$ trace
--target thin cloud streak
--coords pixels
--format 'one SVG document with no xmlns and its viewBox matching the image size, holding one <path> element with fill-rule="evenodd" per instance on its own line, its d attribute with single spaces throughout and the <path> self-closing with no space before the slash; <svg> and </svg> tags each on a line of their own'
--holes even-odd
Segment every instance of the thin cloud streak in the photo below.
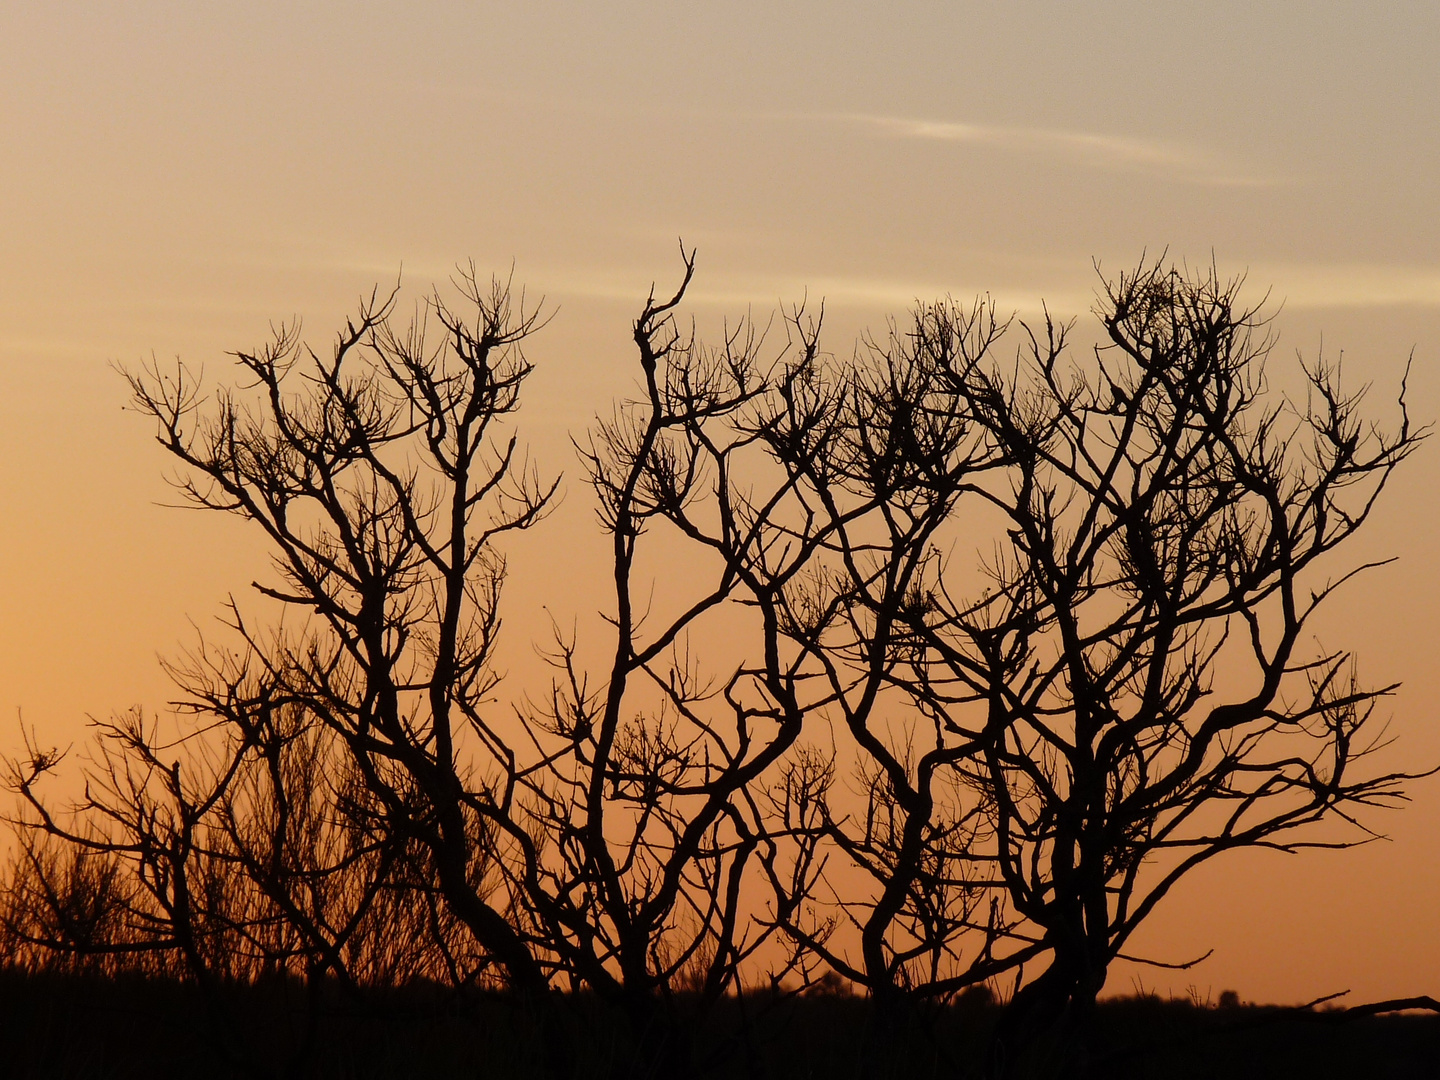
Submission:
<svg viewBox="0 0 1440 1080">
<path fill-rule="evenodd" d="M 1177 142 L 1139 139 L 1095 133 L 854 114 L 847 114 L 841 119 L 882 131 L 898 138 L 985 146 L 1007 151 L 1039 154 L 1081 162 L 1095 167 L 1142 173 L 1200 185 L 1234 187 L 1276 187 L 1294 182 L 1288 179 L 1247 173 L 1211 151 Z"/>
<path fill-rule="evenodd" d="M 412 82 L 400 87 L 403 91 L 447 97 L 466 97 L 557 112 L 632 119 L 638 117 L 773 123 L 832 122 L 864 127 L 902 139 L 969 144 L 1007 151 L 1059 157 L 1098 168 L 1131 172 L 1205 186 L 1265 188 L 1292 185 L 1296 179 L 1252 173 L 1212 151 L 1179 142 L 1140 139 L 1089 132 L 945 121 L 855 113 L 823 113 L 702 108 L 683 102 L 618 103 L 612 101 L 507 93 L 467 86 Z"/>
<path fill-rule="evenodd" d="M 1085 258 L 1067 261 L 1050 257 L 1040 266 L 989 275 L 982 271 L 947 280 L 903 273 L 864 275 L 749 269 L 734 265 L 700 274 L 688 295 L 689 303 L 712 309 L 787 307 L 803 300 L 812 307 L 821 304 L 901 315 L 917 301 L 928 302 L 948 296 L 966 303 L 981 295 L 993 298 L 1001 311 L 1030 316 L 1043 308 L 1063 317 L 1086 314 L 1096 302 L 1096 279 Z M 1440 307 L 1440 265 L 1319 262 L 1252 262 L 1230 259 L 1224 265 L 1244 272 L 1255 297 L 1268 290 L 1271 304 L 1292 311 L 1333 308 Z M 634 265 L 524 263 L 516 269 L 517 281 L 524 281 L 535 299 L 546 293 L 554 300 L 571 297 L 632 304 L 642 302 L 654 272 Z M 386 283 L 395 281 L 397 267 L 378 256 L 317 260 L 313 269 L 354 274 Z M 405 264 L 403 277 L 410 283 L 444 282 L 454 276 L 455 266 L 422 258 Z M 668 281 L 663 274 L 656 280 L 657 291 L 663 291 Z"/>
<path fill-rule="evenodd" d="M 1249 268 L 1248 281 L 1257 284 L 1263 282 L 1270 286 L 1272 299 L 1283 303 L 1287 309 L 1407 307 L 1440 307 L 1440 267 L 1356 263 L 1352 264 L 1258 263 Z"/>
</svg>

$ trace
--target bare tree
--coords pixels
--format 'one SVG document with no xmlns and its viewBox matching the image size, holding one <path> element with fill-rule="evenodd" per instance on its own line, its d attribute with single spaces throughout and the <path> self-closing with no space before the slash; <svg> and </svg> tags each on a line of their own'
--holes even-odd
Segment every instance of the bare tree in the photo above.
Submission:
<svg viewBox="0 0 1440 1080">
<path fill-rule="evenodd" d="M 982 753 L 983 742 L 939 713 L 904 673 L 924 661 L 926 642 L 913 625 L 927 616 L 941 548 L 969 525 L 967 506 L 979 506 L 978 487 L 1010 462 L 973 413 L 966 382 L 992 355 L 1008 328 L 987 301 L 966 309 L 949 303 L 920 308 L 904 332 L 894 325 L 884 341 L 866 340 L 851 360 L 831 364 L 811 383 L 812 409 L 780 413 L 767 427 L 769 449 L 808 500 L 842 525 L 825 545 L 824 564 L 789 590 L 786 632 L 812 662 L 841 741 L 831 756 L 799 755 L 774 801 L 781 835 L 805 837 L 842 858 L 826 881 L 830 901 L 805 920 L 808 884 L 771 875 L 788 935 L 884 1003 L 899 995 L 940 1000 L 1016 966 L 1041 952 L 997 902 L 993 863 L 983 852 L 994 830 L 989 796 L 966 781 L 965 763 Z M 855 791 L 848 797 L 835 791 L 836 761 L 851 774 Z"/>
<path fill-rule="evenodd" d="M 827 508 L 862 491 L 883 506 L 884 530 L 851 529 L 833 547 L 834 563 L 795 597 L 789 634 L 823 666 L 857 790 L 849 796 L 836 787 L 836 756 L 799 755 L 774 801 L 782 835 L 809 837 L 816 865 L 828 850 L 845 856 L 822 875 L 830 896 L 806 921 L 808 884 L 771 874 L 789 936 L 876 996 L 942 997 L 1030 960 L 1043 960 L 1039 976 L 1020 980 L 997 1039 L 997 1071 L 1065 1016 L 1084 1023 L 1112 963 L 1169 890 L 1200 863 L 1235 847 L 1343 846 L 1371 836 L 1353 815 L 1401 799 L 1404 774 L 1366 771 L 1363 761 L 1382 741 L 1372 710 L 1393 688 L 1361 685 L 1348 651 L 1305 653 L 1304 632 L 1323 603 L 1359 571 L 1329 556 L 1363 525 L 1389 477 L 1427 434 L 1410 426 L 1401 391 L 1399 429 L 1386 433 L 1339 384 L 1339 367 L 1319 360 L 1299 371 L 1309 392 L 1299 400 L 1268 390 L 1264 364 L 1273 344 L 1260 311 L 1239 303 L 1240 284 L 1155 263 L 1105 284 L 1098 312 L 1108 342 L 1088 362 L 1071 359 L 1065 326 L 1027 327 L 1018 359 L 1003 361 L 998 344 L 1010 329 L 988 306 L 921 305 L 904 333 L 863 345 L 869 358 L 831 374 L 826 406 L 793 428 L 812 437 L 773 440 L 774 454 Z M 838 913 L 858 941 L 858 962 L 829 941 Z M 993 555 L 971 569 L 955 551 L 993 535 Z M 1300 831 L 1328 821 L 1360 832 Z"/>
<path fill-rule="evenodd" d="M 1338 366 L 1319 360 L 1302 367 L 1308 393 L 1297 399 L 1268 389 L 1265 362 L 1274 342 L 1259 311 L 1239 302 L 1240 282 L 1154 263 L 1105 284 L 1097 312 L 1108 339 L 1088 364 L 1069 359 L 1064 329 L 1047 320 L 1016 367 L 972 365 L 956 376 L 970 414 L 1007 463 L 1002 480 L 981 489 L 1006 522 L 981 595 L 961 601 L 939 574 L 920 587 L 925 601 L 909 608 L 909 624 L 923 644 L 897 676 L 927 712 L 963 729 L 984 748 L 961 766 L 990 809 L 987 850 L 1010 905 L 1045 947 L 1047 967 L 1015 995 L 1000 1034 L 1001 1054 L 1011 1054 L 1064 1014 L 1085 1020 L 1113 962 L 1163 897 L 1193 869 L 1227 850 L 1345 845 L 1371 836 L 1353 815 L 1400 799 L 1405 774 L 1367 771 L 1362 762 L 1383 739 L 1371 721 L 1377 702 L 1395 688 L 1364 686 L 1347 651 L 1307 651 L 1303 635 L 1318 609 L 1367 565 L 1344 564 L 1329 556 L 1364 524 L 1388 478 L 1427 433 L 1410 425 L 1401 390 L 1398 429 L 1388 432 L 1363 415 L 1361 393 L 1342 390 Z M 1358 826 L 1358 834 L 1300 830 L 1325 822 Z"/>
<path fill-rule="evenodd" d="M 263 531 L 272 548 L 280 581 L 256 586 L 262 594 L 305 614 L 301 633 L 261 639 L 236 619 L 261 696 L 222 697 L 196 686 L 195 705 L 244 733 L 258 700 L 272 696 L 338 736 L 361 786 L 375 843 L 391 857 L 418 844 L 447 907 L 512 984 L 541 993 L 547 978 L 503 896 L 495 900 L 485 868 L 505 832 L 529 841 L 499 796 L 483 783 L 469 786 L 460 728 L 490 738 L 479 705 L 496 681 L 490 667 L 504 564 L 493 543 L 499 534 L 529 527 L 542 516 L 555 490 L 518 458 L 515 435 L 495 439 L 530 369 L 518 348 L 541 321 L 501 284 L 485 287 L 470 273 L 460 283 L 474 320 L 468 324 L 436 297 L 431 306 L 443 343 L 432 346 L 423 320 L 397 332 L 390 319 L 394 298 L 371 297 L 324 359 L 302 345 L 295 326 L 281 327 L 272 343 L 260 352 L 236 354 L 254 393 L 223 391 L 209 402 L 200 398 L 187 370 L 142 372 L 131 379 L 137 406 L 159 420 L 161 444 L 188 470 L 176 484 L 196 506 L 238 514 Z M 230 829 L 235 851 L 258 867 L 259 857 L 236 826 Z"/>
<path fill-rule="evenodd" d="M 161 443 L 185 468 L 176 486 L 194 506 L 240 515 L 267 535 L 280 579 L 256 589 L 302 616 L 300 630 L 257 635 L 235 609 L 233 625 L 243 647 L 235 657 L 178 673 L 191 714 L 223 731 L 223 751 L 200 792 L 159 766 L 155 739 L 140 733 L 124 742 L 119 764 L 173 778 L 165 790 L 191 838 L 207 820 L 205 855 L 244 872 L 276 918 L 230 916 L 254 938 L 262 927 L 301 943 L 322 969 L 349 978 L 347 943 L 392 888 L 441 904 L 473 939 L 471 969 L 492 967 L 509 986 L 540 1001 L 558 978 L 618 1002 L 632 1018 L 639 1061 L 676 1061 L 685 1051 L 663 1006 L 673 985 L 689 983 L 710 1003 L 735 985 L 741 966 L 773 931 L 746 918 L 746 876 L 765 836 L 749 791 L 797 739 L 808 706 L 781 642 L 781 591 L 826 543 L 822 529 L 789 554 L 776 550 L 792 533 L 778 524 L 792 486 L 781 472 L 766 497 L 734 487 L 729 464 L 760 444 L 748 417 L 814 363 L 807 343 L 762 364 L 763 335 L 743 327 L 714 350 L 679 335 L 672 317 L 694 270 L 692 259 L 673 298 L 648 301 L 633 329 L 645 393 L 599 426 L 583 454 L 613 546 L 613 660 L 598 678 L 582 669 L 574 640 L 556 639 L 557 678 L 547 701 L 508 717 L 490 702 L 504 560 L 496 541 L 543 518 L 557 489 L 524 464 L 514 432 L 501 433 L 529 369 L 519 348 L 542 320 L 500 282 L 485 289 L 471 272 L 460 279 L 471 322 L 434 296 L 427 309 L 443 340 L 430 344 L 424 319 L 397 331 L 390 299 L 372 298 L 323 359 L 284 326 L 265 350 L 237 355 L 250 386 L 202 399 L 187 370 L 141 372 L 131 379 L 138 407 L 158 419 Z M 649 631 L 637 605 L 636 560 L 642 534 L 663 522 L 701 557 L 674 595 L 689 597 Z M 753 650 L 714 688 L 685 650 L 691 629 L 736 600 L 753 609 Z M 320 749 L 341 751 L 345 765 L 324 791 L 313 779 Z M 364 865 L 371 871 L 349 886 L 353 911 L 330 898 L 330 882 Z M 315 810 L 330 803 L 347 823 L 333 850 Z M 54 760 L 40 754 L 16 775 L 26 796 Z M 32 796 L 37 828 L 79 842 Z M 137 802 L 128 796 L 82 807 L 92 815 Z"/>
<path fill-rule="evenodd" d="M 849 692 L 827 651 L 838 606 L 820 597 L 837 561 L 899 556 L 851 535 L 875 528 L 894 492 L 882 483 L 840 493 L 814 485 L 816 464 L 852 451 L 854 408 L 835 410 L 844 389 L 819 347 L 819 326 L 797 309 L 785 321 L 785 343 L 763 361 L 766 335 L 743 323 L 713 349 L 679 333 L 671 316 L 691 280 L 693 257 L 680 287 L 667 302 L 648 301 L 634 328 L 645 392 L 602 423 L 581 451 L 611 540 L 616 599 L 613 661 L 594 689 L 577 666 L 574 642 L 560 641 L 554 656 L 561 675 L 547 708 L 529 725 L 550 737 L 543 771 L 524 780 L 556 846 L 535 905 L 568 966 L 594 987 L 614 981 L 639 1020 L 679 977 L 708 1001 L 740 987 L 741 970 L 778 930 L 789 944 L 767 963 L 771 988 L 796 972 L 807 981 L 823 954 L 824 928 L 798 929 L 797 915 L 818 883 L 820 835 L 809 821 L 789 817 L 797 800 L 813 808 L 829 771 L 800 736 Z M 652 590 L 665 598 L 663 612 L 638 609 L 637 559 L 646 536 L 658 551 L 684 557 L 685 577 Z M 732 661 L 711 678 L 692 645 L 713 618 L 725 618 Z M 774 884 L 767 916 L 753 919 L 765 880 Z M 586 896 L 589 909 L 556 907 L 552 897 Z"/>
<path fill-rule="evenodd" d="M 507 835 L 530 838 L 483 781 L 469 789 L 470 764 L 457 746 L 457 727 L 486 732 L 476 710 L 496 681 L 489 668 L 503 565 L 492 539 L 540 519 L 554 490 L 516 458 L 516 438 L 494 440 L 529 369 L 518 349 L 540 320 L 500 284 L 486 290 L 470 275 L 460 283 L 475 318 L 469 326 L 437 300 L 432 309 L 444 340 L 439 350 L 427 346 L 423 321 L 397 331 L 389 321 L 395 297 L 372 296 L 323 360 L 300 343 L 297 326 L 282 326 L 266 349 L 237 355 L 242 384 L 205 399 L 186 368 L 132 375 L 136 406 L 158 420 L 160 442 L 185 468 L 176 487 L 195 506 L 239 515 L 265 532 L 274 555 L 278 579 L 255 587 L 298 617 L 299 628 L 254 633 L 232 601 L 237 652 L 207 646 L 173 673 L 185 696 L 177 703 L 191 730 L 176 744 L 135 714 L 102 726 L 86 795 L 71 815 L 51 812 L 38 787 L 58 755 L 35 748 L 10 771 L 30 813 L 22 822 L 36 853 L 26 867 L 32 925 L 65 949 L 183 955 L 185 969 L 201 980 L 294 971 L 351 985 L 426 976 L 458 983 L 501 976 L 531 996 L 544 993 L 549 979 L 493 865 Z M 118 862 L 130 868 L 117 935 L 81 941 L 61 923 L 52 880 L 78 866 Z"/>
</svg>

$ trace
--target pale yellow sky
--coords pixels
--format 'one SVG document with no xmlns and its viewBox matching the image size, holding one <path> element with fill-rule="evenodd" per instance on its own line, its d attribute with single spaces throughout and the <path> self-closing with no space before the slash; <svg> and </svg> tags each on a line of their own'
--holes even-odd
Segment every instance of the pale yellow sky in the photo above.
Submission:
<svg viewBox="0 0 1440 1080">
<path fill-rule="evenodd" d="M 418 289 L 462 259 L 515 273 L 560 310 L 537 345 L 526 423 L 541 457 L 574 475 L 563 437 L 628 385 L 625 324 L 652 281 L 674 277 L 677 236 L 701 248 L 695 307 L 703 324 L 805 295 L 825 299 L 833 349 L 918 297 L 991 291 L 1009 309 L 1084 312 L 1094 290 L 1093 257 L 1113 271 L 1158 250 L 1240 271 L 1283 303 L 1281 352 L 1343 349 L 1355 377 L 1388 389 L 1414 347 L 1414 414 L 1440 417 L 1440 64 L 1440 7 L 1429 3 L 1005 3 L 530 3 L 8 3 L 0 9 L 0 561 L 0 745 L 14 746 L 16 710 L 62 743 L 79 732 L 84 715 L 166 697 L 155 654 L 172 652 L 264 567 L 257 550 L 229 524 L 163 509 L 162 461 L 107 364 L 178 355 L 220 371 L 225 351 L 260 343 L 271 320 L 300 314 L 322 344 L 362 290 L 399 272 Z M 1211 871 L 1158 915 L 1151 942 L 1172 957 L 1216 946 L 1216 956 L 1190 975 L 1145 975 L 1162 986 L 1237 987 L 1247 998 L 1298 999 L 1349 987 L 1359 995 L 1435 993 L 1440 961 L 1440 784 L 1417 785 L 1414 806 L 1381 822 L 1396 840 L 1344 855 L 1247 856 Z M 1370 677 L 1407 683 L 1394 703 L 1397 762 L 1440 763 L 1436 645 L 1440 621 L 1437 450 L 1417 456 L 1377 519 L 1364 553 L 1402 557 L 1352 593 L 1332 629 L 1356 645 Z"/>
</svg>

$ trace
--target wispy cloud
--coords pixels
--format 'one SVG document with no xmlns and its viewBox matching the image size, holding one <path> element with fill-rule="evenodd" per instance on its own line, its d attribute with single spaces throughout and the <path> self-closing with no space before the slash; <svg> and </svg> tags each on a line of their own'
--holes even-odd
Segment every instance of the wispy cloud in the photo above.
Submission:
<svg viewBox="0 0 1440 1080">
<path fill-rule="evenodd" d="M 718 282 L 714 290 L 697 289 L 697 302 L 726 306 L 740 302 L 763 303 L 773 298 L 786 305 L 805 297 L 811 306 L 819 302 L 859 311 L 902 316 L 917 302 L 931 302 L 949 296 L 966 305 L 980 296 L 993 300 L 1001 314 L 1037 314 L 1045 304 L 1053 311 L 1085 311 L 1093 304 L 1093 296 L 1074 288 L 1058 288 L 1043 294 L 1001 283 L 999 288 L 988 288 L 976 281 L 956 280 L 948 283 L 937 280 L 852 276 L 774 277 L 747 280 L 737 275 L 728 281 Z"/>
<path fill-rule="evenodd" d="M 1094 294 L 1069 281 L 1049 290 L 1032 290 L 1000 282 L 1000 288 L 988 287 L 976 281 L 959 280 L 948 282 L 905 277 L 892 278 L 837 275 L 777 274 L 757 269 L 753 274 L 736 270 L 714 273 L 698 279 L 687 294 L 687 306 L 735 316 L 749 310 L 762 313 L 802 304 L 813 314 L 822 306 L 877 317 L 904 316 L 916 302 L 930 302 L 950 296 L 965 305 L 980 297 L 993 300 L 1000 314 L 1037 315 L 1044 308 L 1066 316 L 1087 311 L 1094 304 Z M 537 272 L 535 280 L 543 280 L 554 296 L 619 302 L 629 307 L 644 298 L 644 275 L 609 273 L 599 268 Z"/>
<path fill-rule="evenodd" d="M 1248 276 L 1250 283 L 1268 283 L 1272 289 L 1272 299 L 1283 302 L 1287 309 L 1397 307 L 1440 307 L 1440 266 L 1351 263 L 1258 263 L 1251 267 Z"/>
<path fill-rule="evenodd" d="M 1160 176 L 1172 180 L 1210 186 L 1267 187 L 1290 183 L 1288 179 L 1251 172 L 1211 150 L 1179 142 L 1141 139 L 1095 133 L 854 114 L 842 118 L 897 138 L 977 145 L 1005 151 L 1035 154 L 1076 162 L 1098 168 Z"/>
<path fill-rule="evenodd" d="M 915 302 L 950 296 L 965 303 L 982 294 L 993 299 L 1001 311 L 1029 316 L 1045 308 L 1063 317 L 1083 315 L 1096 303 L 1097 278 L 1086 257 L 1018 259 L 1013 253 L 974 252 L 969 269 L 952 276 L 923 271 L 908 273 L 894 262 L 874 274 L 838 272 L 821 268 L 827 259 L 815 257 L 809 270 L 800 265 L 777 266 L 773 251 L 767 249 L 740 257 L 733 249 L 727 266 L 706 267 L 687 295 L 691 305 L 734 313 L 753 306 L 757 311 L 801 301 L 872 313 L 902 314 Z M 1440 264 L 1249 260 L 1242 258 L 1223 261 L 1222 273 L 1246 272 L 1246 295 L 1256 300 L 1268 291 L 1271 310 L 1281 305 L 1288 311 L 1343 308 L 1440 308 Z M 656 269 L 624 258 L 618 262 L 527 262 L 517 271 L 536 299 L 545 292 L 554 300 L 584 298 L 632 305 L 642 300 Z M 394 281 L 397 266 L 381 257 L 356 253 L 315 262 L 317 268 L 354 274 L 363 280 Z M 455 272 L 452 264 L 421 258 L 405 263 L 405 279 L 413 285 L 447 281 Z M 662 290 L 674 282 L 662 272 L 656 288 Z M 1104 270 L 1110 273 L 1126 262 L 1107 260 Z M 731 248 L 742 246 L 730 236 Z M 642 229 L 637 235 L 654 240 Z"/>
<path fill-rule="evenodd" d="M 976 277 L 943 280 L 920 277 L 778 274 L 757 268 L 749 273 L 737 269 L 710 275 L 696 283 L 689 296 L 691 305 L 734 313 L 751 306 L 763 311 L 774 305 L 788 305 L 806 298 L 812 309 L 821 302 L 854 312 L 902 315 L 916 301 L 929 301 L 948 296 L 967 303 L 982 294 L 994 300 L 1000 312 L 1032 317 L 1044 308 L 1061 317 L 1082 316 L 1096 304 L 1095 281 L 1088 269 L 1069 274 L 1000 276 L 988 282 Z M 1248 268 L 1247 296 L 1255 300 L 1269 290 L 1270 311 L 1280 307 L 1287 311 L 1347 308 L 1440 308 L 1440 267 L 1351 264 L 1255 264 Z M 608 273 L 598 268 L 537 274 L 556 294 L 633 303 L 641 291 L 640 276 Z"/>
</svg>

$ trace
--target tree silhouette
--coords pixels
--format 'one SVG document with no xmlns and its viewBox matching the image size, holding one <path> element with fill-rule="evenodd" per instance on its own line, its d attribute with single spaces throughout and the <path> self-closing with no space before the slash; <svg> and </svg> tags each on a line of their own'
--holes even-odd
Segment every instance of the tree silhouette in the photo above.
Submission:
<svg viewBox="0 0 1440 1080">
<path fill-rule="evenodd" d="M 1065 325 L 1028 326 L 1018 360 L 1002 361 L 999 342 L 1010 329 L 988 306 L 922 305 L 905 333 L 865 346 L 875 362 L 846 381 L 825 414 L 844 418 L 849 445 L 776 441 L 776 456 L 823 492 L 864 484 L 882 492 L 887 532 L 844 550 L 837 570 L 813 584 L 792 634 L 826 659 L 834 706 L 857 748 L 860 803 L 834 794 L 832 761 L 798 758 L 785 791 L 785 825 L 839 849 L 875 883 L 867 893 L 843 870 L 829 890 L 860 938 L 859 964 L 825 943 L 833 923 L 788 919 L 787 933 L 884 1001 L 894 989 L 933 999 L 1039 956 L 1043 972 L 1018 986 L 996 1036 L 996 1073 L 1062 1020 L 1084 1027 L 1111 964 L 1162 898 L 1195 867 L 1232 848 L 1340 847 L 1372 836 L 1353 815 L 1401 800 L 1408 774 L 1364 771 L 1364 760 L 1382 741 L 1373 709 L 1395 686 L 1365 687 L 1348 651 L 1306 652 L 1302 636 L 1319 608 L 1367 565 L 1347 566 L 1330 556 L 1364 524 L 1390 476 L 1427 434 L 1409 423 L 1402 386 L 1395 432 L 1376 426 L 1324 359 L 1301 367 L 1307 393 L 1298 400 L 1267 389 L 1265 363 L 1273 344 L 1260 311 L 1239 303 L 1240 283 L 1155 262 L 1105 284 L 1097 309 L 1106 340 L 1087 361 L 1072 358 Z M 978 534 L 995 544 L 978 577 L 954 552 Z M 795 913 L 800 891 L 775 876 L 775 888 Z M 1300 831 L 1328 820 L 1359 833 Z"/>
<path fill-rule="evenodd" d="M 168 741 L 137 711 L 103 724 L 86 794 L 69 815 L 51 810 L 39 787 L 60 756 L 33 744 L 10 773 L 26 807 L 4 925 L 26 949 L 184 969 L 202 981 L 292 972 L 354 988 L 432 978 L 454 985 L 503 985 L 542 1012 L 554 1071 L 570 1071 L 555 989 L 589 989 L 629 1020 L 627 1068 L 641 1075 L 694 1067 L 685 1018 L 751 986 L 859 985 L 879 1009 L 870 1065 L 879 1072 L 911 1006 L 1014 977 L 989 1067 L 1003 1076 L 1058 1025 L 1085 1024 L 1111 965 L 1164 896 L 1195 867 L 1231 848 L 1345 846 L 1355 835 L 1305 829 L 1399 800 L 1406 774 L 1365 771 L 1383 688 L 1361 683 L 1349 652 L 1306 649 L 1314 613 L 1360 570 L 1333 554 L 1363 525 L 1391 474 L 1427 434 L 1401 413 L 1393 433 L 1371 422 L 1325 360 L 1303 366 L 1304 396 L 1269 389 L 1266 320 L 1239 301 L 1240 283 L 1155 262 L 1104 284 L 1097 308 L 1105 343 L 1076 359 L 1065 326 L 998 319 L 993 303 L 928 305 L 842 360 L 821 350 L 819 322 L 796 308 L 767 332 L 744 321 L 709 348 L 674 322 L 695 269 L 692 252 L 673 296 L 648 299 L 632 327 L 642 389 L 576 443 L 609 546 L 612 607 L 599 671 L 573 633 L 555 631 L 551 686 L 501 702 L 494 663 L 507 545 L 548 515 L 558 486 L 529 463 L 512 422 L 530 366 L 522 350 L 545 318 L 507 283 L 461 273 L 454 304 L 437 292 L 408 326 L 395 319 L 396 294 L 373 294 L 324 356 L 283 325 L 263 350 L 237 354 L 240 378 L 208 397 L 186 367 L 132 373 L 133 398 L 180 469 L 175 486 L 192 505 L 238 516 L 266 537 L 276 574 L 254 588 L 288 615 L 261 630 L 231 601 L 232 648 L 208 643 L 173 669 L 188 735 Z M 645 551 L 679 568 L 671 579 L 649 573 Z"/>
<path fill-rule="evenodd" d="M 1401 393 L 1398 428 L 1389 433 L 1363 415 L 1362 398 L 1341 388 L 1338 367 L 1320 359 L 1303 367 L 1306 394 L 1298 399 L 1268 390 L 1265 362 L 1273 344 L 1259 311 L 1239 303 L 1240 282 L 1155 263 L 1106 284 L 1097 311 L 1107 338 L 1088 364 L 1068 358 L 1064 329 L 1049 322 L 1029 339 L 1028 362 L 1012 369 L 968 367 L 961 377 L 970 414 L 1006 462 L 1003 478 L 978 492 L 1004 515 L 1004 531 L 980 595 L 959 602 L 940 573 L 922 586 L 925 603 L 911 607 L 910 626 L 923 644 L 898 676 L 927 714 L 958 727 L 977 749 L 960 766 L 989 809 L 988 858 L 1009 904 L 1045 946 L 1047 967 L 1016 994 L 1000 1031 L 1000 1050 L 1010 1053 L 1067 1011 L 1084 1022 L 1113 962 L 1158 902 L 1191 870 L 1225 851 L 1248 847 L 1346 846 L 1343 833 L 1299 831 L 1322 821 L 1355 824 L 1358 810 L 1399 801 L 1405 774 L 1365 771 L 1362 761 L 1382 740 L 1371 721 L 1377 701 L 1395 689 L 1361 684 L 1348 651 L 1306 650 L 1302 636 L 1319 608 L 1368 564 L 1348 565 L 1328 557 L 1364 524 L 1387 480 L 1426 434 L 1411 427 Z"/>
</svg>

